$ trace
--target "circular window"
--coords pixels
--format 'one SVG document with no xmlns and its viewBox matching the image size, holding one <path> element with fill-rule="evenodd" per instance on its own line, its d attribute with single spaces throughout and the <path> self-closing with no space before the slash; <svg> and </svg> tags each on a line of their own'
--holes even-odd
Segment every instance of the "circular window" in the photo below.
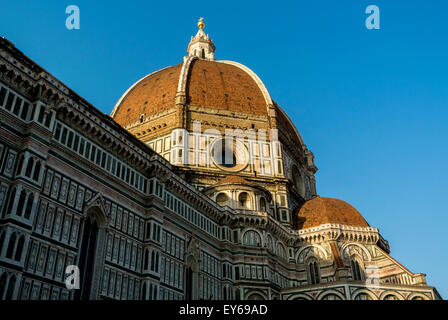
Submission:
<svg viewBox="0 0 448 320">
<path fill-rule="evenodd" d="M 211 158 L 214 164 L 221 169 L 227 171 L 234 171 L 234 172 L 243 170 L 247 166 L 248 162 L 248 153 L 246 148 L 243 143 L 240 142 L 235 139 L 218 139 L 211 144 L 210 148 L 210 152 Z"/>
</svg>

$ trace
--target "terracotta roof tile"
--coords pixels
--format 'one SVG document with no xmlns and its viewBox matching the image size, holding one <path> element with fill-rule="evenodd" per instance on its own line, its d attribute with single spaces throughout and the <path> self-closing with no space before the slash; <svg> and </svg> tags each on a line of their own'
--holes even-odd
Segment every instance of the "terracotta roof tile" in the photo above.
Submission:
<svg viewBox="0 0 448 320">
<path fill-rule="evenodd" d="M 338 199 L 321 197 L 317 196 L 316 198 L 309 200 L 301 207 L 296 216 L 298 229 L 302 229 L 314 227 L 324 224 L 331 223 L 352 226 L 368 227 L 369 225 L 360 213 L 352 206 L 346 202 Z"/>
<path fill-rule="evenodd" d="M 247 72 L 236 66 L 215 61 L 195 60 L 190 67 L 187 82 L 186 92 L 187 96 L 187 104 L 209 108 L 261 115 L 267 115 L 267 106 L 263 94 L 258 85 Z M 142 114 L 146 116 L 157 113 L 174 106 L 181 69 L 183 64 L 181 64 L 163 69 L 145 78 L 136 84 L 123 99 L 114 115 L 114 120 L 123 126 L 139 121 Z"/>
<path fill-rule="evenodd" d="M 146 116 L 157 113 L 174 106 L 180 72 L 183 64 L 178 64 L 178 65 L 167 68 L 155 73 L 139 82 L 124 98 L 114 116 L 114 120 L 123 126 L 138 121 L 142 113 Z"/>
<path fill-rule="evenodd" d="M 247 72 L 233 65 L 211 61 L 199 60 L 195 60 L 192 64 L 187 84 L 187 104 L 239 112 L 245 112 L 253 114 L 267 114 L 267 106 L 263 95 L 258 85 Z"/>
</svg>

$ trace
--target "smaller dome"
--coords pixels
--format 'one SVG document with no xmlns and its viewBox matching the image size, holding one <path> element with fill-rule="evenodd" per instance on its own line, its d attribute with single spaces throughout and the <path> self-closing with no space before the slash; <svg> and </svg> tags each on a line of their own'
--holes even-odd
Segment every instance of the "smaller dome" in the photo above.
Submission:
<svg viewBox="0 0 448 320">
<path fill-rule="evenodd" d="M 303 229 L 315 227 L 325 224 L 337 224 L 362 227 L 369 227 L 369 225 L 363 217 L 353 206 L 342 200 L 317 196 L 310 200 L 306 201 L 304 205 L 300 208 L 296 216 L 298 229 Z"/>
</svg>

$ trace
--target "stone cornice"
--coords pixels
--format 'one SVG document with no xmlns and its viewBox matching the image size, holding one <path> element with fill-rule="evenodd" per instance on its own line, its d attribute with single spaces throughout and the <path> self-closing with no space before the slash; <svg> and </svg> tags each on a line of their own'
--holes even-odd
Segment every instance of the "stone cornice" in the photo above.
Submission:
<svg viewBox="0 0 448 320">
<path fill-rule="evenodd" d="M 310 228 L 299 230 L 293 232 L 297 235 L 298 241 L 309 243 L 334 240 L 341 241 L 352 241 L 370 244 L 376 244 L 380 238 L 380 235 L 378 229 L 373 227 L 359 227 L 336 224 L 324 224 L 317 227 Z"/>
</svg>

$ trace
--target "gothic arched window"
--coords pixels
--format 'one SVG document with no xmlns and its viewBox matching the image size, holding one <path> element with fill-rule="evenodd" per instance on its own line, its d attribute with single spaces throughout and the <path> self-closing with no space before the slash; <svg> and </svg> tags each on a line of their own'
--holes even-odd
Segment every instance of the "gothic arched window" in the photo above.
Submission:
<svg viewBox="0 0 448 320">
<path fill-rule="evenodd" d="M 16 282 L 16 277 L 13 275 L 10 276 L 8 282 L 8 277 L 6 273 L 6 271 L 0 278 L 0 300 L 11 300 L 13 297 L 14 290 Z"/>
<path fill-rule="evenodd" d="M 158 287 L 155 285 L 153 287 L 153 300 L 157 300 Z"/>
<path fill-rule="evenodd" d="M 277 246 L 277 255 L 285 259 L 286 259 L 286 251 L 284 247 L 281 243 L 278 243 Z"/>
<path fill-rule="evenodd" d="M 18 216 L 22 216 L 22 214 L 26 198 L 26 194 L 27 195 L 25 190 L 22 190 L 20 195 L 19 200 L 17 207 L 16 214 Z"/>
<path fill-rule="evenodd" d="M 16 190 L 17 189 L 13 188 L 10 193 L 9 201 L 7 211 L 6 209 L 6 214 L 11 214 L 12 208 L 14 203 L 14 199 L 16 194 Z"/>
<path fill-rule="evenodd" d="M 3 300 L 4 293 L 5 293 L 7 278 L 7 274 L 5 271 L 0 277 L 0 300 Z"/>
<path fill-rule="evenodd" d="M 149 256 L 148 251 L 149 253 L 148 249 L 146 249 L 144 255 L 144 270 L 147 270 L 148 268 L 148 264 Z"/>
<path fill-rule="evenodd" d="M 150 269 L 151 271 L 155 271 L 155 251 L 152 251 L 151 254 L 151 260 Z"/>
<path fill-rule="evenodd" d="M 75 300 L 86 300 L 90 299 L 92 284 L 94 276 L 95 258 L 97 246 L 97 241 L 99 230 L 98 223 L 96 219 L 91 219 L 89 216 L 85 221 L 83 227 L 79 257 L 79 266 L 81 278 L 81 286 L 80 290 L 75 290 Z"/>
<path fill-rule="evenodd" d="M 152 252 L 151 250 L 151 257 L 150 270 L 158 273 L 159 271 L 159 253 L 153 250 Z"/>
<path fill-rule="evenodd" d="M 41 162 L 39 161 L 37 161 L 34 169 L 33 180 L 38 181 L 41 168 Z"/>
<path fill-rule="evenodd" d="M 29 158 L 25 174 L 27 177 L 31 177 L 31 175 L 33 167 L 34 161 L 32 157 L 30 158 Z"/>
<path fill-rule="evenodd" d="M 6 258 L 11 259 L 12 259 L 16 242 L 17 237 L 16 233 L 13 233 L 10 237 L 6 253 Z"/>
<path fill-rule="evenodd" d="M 31 192 L 28 198 L 25 210 L 25 215 L 23 216 L 27 219 L 29 219 L 31 215 L 33 203 L 34 201 L 34 196 Z"/>
<path fill-rule="evenodd" d="M 159 270 L 159 253 L 157 252 L 155 256 L 155 272 L 157 272 L 158 274 Z"/>
<path fill-rule="evenodd" d="M 14 259 L 14 260 L 19 261 L 21 260 L 23 248 L 24 246 L 25 238 L 23 235 L 19 238 L 15 252 Z"/>
<path fill-rule="evenodd" d="M 14 288 L 16 285 L 16 277 L 14 276 L 10 276 L 12 277 L 9 277 L 8 289 L 7 289 L 5 297 L 5 300 L 11 300 L 14 293 Z"/>
<path fill-rule="evenodd" d="M 362 270 L 361 269 L 359 264 L 357 260 L 353 259 L 351 260 L 351 264 L 352 276 L 353 280 L 363 280 Z"/>
<path fill-rule="evenodd" d="M 142 288 L 142 292 L 141 294 L 142 300 L 147 300 L 147 293 L 146 295 L 147 291 L 146 293 L 147 289 L 146 282 L 144 282 Z"/>
<path fill-rule="evenodd" d="M 320 269 L 317 260 L 313 259 L 308 262 L 308 280 L 309 284 L 316 284 L 320 283 Z"/>
<path fill-rule="evenodd" d="M 21 171 L 23 164 L 24 160 L 24 156 L 22 154 L 20 157 L 16 171 L 16 175 L 19 175 Z"/>
<path fill-rule="evenodd" d="M 257 232 L 253 230 L 249 230 L 244 233 L 243 240 L 243 244 L 247 246 L 253 246 L 260 247 L 261 245 L 261 238 L 258 232 Z"/>
<path fill-rule="evenodd" d="M 2 253 L 2 250 L 5 238 L 5 233 L 7 232 L 2 232 L 0 235 L 0 257 Z"/>
</svg>

